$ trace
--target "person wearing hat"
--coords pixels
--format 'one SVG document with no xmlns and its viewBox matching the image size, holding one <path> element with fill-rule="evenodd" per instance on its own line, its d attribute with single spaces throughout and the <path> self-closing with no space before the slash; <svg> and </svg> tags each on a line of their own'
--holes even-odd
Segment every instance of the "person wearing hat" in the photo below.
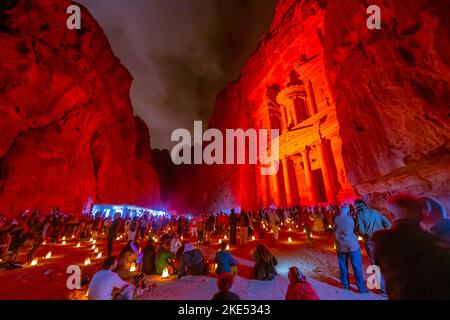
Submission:
<svg viewBox="0 0 450 320">
<path fill-rule="evenodd" d="M 187 271 L 192 275 L 197 275 L 195 276 L 204 275 L 209 271 L 208 265 L 200 249 L 194 247 L 192 243 L 189 242 L 185 244 L 183 253 L 181 259 L 181 263 L 178 274 L 178 279 L 180 279 L 184 276 Z"/>
<path fill-rule="evenodd" d="M 378 231 L 387 229 L 391 228 L 392 224 L 389 219 L 379 212 L 373 209 L 369 208 L 365 202 L 361 199 L 357 199 L 354 203 L 355 208 L 357 217 L 357 230 L 358 234 L 362 236 L 364 240 L 365 249 L 371 265 L 376 265 L 375 260 L 375 245 L 372 239 L 373 234 Z M 385 290 L 384 280 L 382 276 L 381 278 L 380 289 L 382 294 L 385 295 L 386 291 Z"/>
<path fill-rule="evenodd" d="M 297 267 L 294 266 L 289 269 L 288 277 L 290 282 L 286 295 L 286 300 L 320 300 L 320 299 L 314 289 L 311 285 L 306 278 Z"/>
</svg>

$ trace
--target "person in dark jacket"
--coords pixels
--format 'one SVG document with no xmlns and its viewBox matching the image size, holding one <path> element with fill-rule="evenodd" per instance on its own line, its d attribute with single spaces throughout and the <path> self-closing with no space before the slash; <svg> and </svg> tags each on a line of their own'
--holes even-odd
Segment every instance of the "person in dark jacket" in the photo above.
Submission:
<svg viewBox="0 0 450 320">
<path fill-rule="evenodd" d="M 108 257 L 112 256 L 113 250 L 113 243 L 118 233 L 120 224 L 121 224 L 120 214 L 115 214 L 114 219 L 114 220 L 111 225 L 108 232 L 107 249 L 107 255 Z"/>
<path fill-rule="evenodd" d="M 215 261 L 216 265 L 217 263 L 216 274 L 218 274 L 219 275 L 223 273 L 231 273 L 231 268 L 235 266 L 238 264 L 236 259 L 226 250 L 227 244 L 224 240 L 221 244 L 221 250 L 216 254 Z"/>
<path fill-rule="evenodd" d="M 230 240 L 231 244 L 236 244 L 237 225 L 238 224 L 236 215 L 234 209 L 231 209 L 231 212 L 229 217 L 230 235 Z"/>
<path fill-rule="evenodd" d="M 219 290 L 219 292 L 214 295 L 212 299 L 213 300 L 229 300 L 231 301 L 236 300 L 240 300 L 240 297 L 236 294 L 230 291 L 231 288 L 233 284 L 234 278 L 232 274 L 228 273 L 223 273 L 218 277 L 217 281 L 217 285 Z"/>
<path fill-rule="evenodd" d="M 445 300 L 450 298 L 450 255 L 448 246 L 442 246 L 440 239 L 426 232 L 421 228 L 420 223 L 422 216 L 422 206 L 415 197 L 405 194 L 401 194 L 391 197 L 388 201 L 388 209 L 395 221 L 391 229 L 376 232 L 373 236 L 375 244 L 375 260 L 385 278 L 387 294 L 391 300 Z"/>
<path fill-rule="evenodd" d="M 274 279 L 277 274 L 275 267 L 278 263 L 277 259 L 273 255 L 271 251 L 264 245 L 261 244 L 257 246 L 253 255 L 253 261 L 255 262 L 254 271 L 255 278 L 258 280 L 266 280 L 270 281 Z"/>
<path fill-rule="evenodd" d="M 345 290 L 349 290 L 349 283 L 348 260 L 350 260 L 354 273 L 359 293 L 367 293 L 368 291 L 365 285 L 362 267 L 362 257 L 360 248 L 357 237 L 354 231 L 355 227 L 353 219 L 348 214 L 351 208 L 347 205 L 343 205 L 340 211 L 340 215 L 335 218 L 335 241 L 339 267 L 340 278 L 342 286 Z"/>
<path fill-rule="evenodd" d="M 359 200 L 355 200 L 355 208 L 357 216 L 357 230 L 360 235 L 364 238 L 366 251 L 372 265 L 374 264 L 374 250 L 375 250 L 373 242 L 371 238 L 374 233 L 380 230 L 388 229 L 392 225 L 388 218 L 379 212 L 368 207 L 366 203 L 362 200 L 357 199 Z"/>
<path fill-rule="evenodd" d="M 154 245 L 153 246 L 154 242 L 152 239 L 148 240 L 147 244 L 143 249 L 142 272 L 148 275 L 154 274 L 155 272 L 155 267 L 156 251 Z"/>
<path fill-rule="evenodd" d="M 184 247 L 184 251 L 181 260 L 181 262 L 178 274 L 178 279 L 180 279 L 184 276 L 186 272 L 189 272 L 190 274 L 195 276 L 204 275 L 208 272 L 208 265 L 200 249 L 196 249 L 192 243 L 186 243 Z"/>
<path fill-rule="evenodd" d="M 441 202 L 436 199 L 426 196 L 417 198 L 422 206 L 422 218 L 421 222 L 429 231 L 432 234 L 439 238 L 446 243 L 450 245 L 450 219 L 448 219 L 446 211 L 444 206 Z"/>
<path fill-rule="evenodd" d="M 375 265 L 375 245 L 372 239 L 372 235 L 376 232 L 381 230 L 388 229 L 393 225 L 388 218 L 379 212 L 368 207 L 366 203 L 363 200 L 357 199 L 354 203 L 356 213 L 357 229 L 358 234 L 362 236 L 364 240 L 365 249 L 371 265 Z M 380 290 L 382 295 L 386 295 L 385 286 L 383 276 L 380 279 Z"/>
<path fill-rule="evenodd" d="M 320 299 L 314 289 L 297 267 L 291 267 L 289 270 L 288 276 L 290 283 L 286 295 L 286 300 L 320 300 Z"/>
</svg>

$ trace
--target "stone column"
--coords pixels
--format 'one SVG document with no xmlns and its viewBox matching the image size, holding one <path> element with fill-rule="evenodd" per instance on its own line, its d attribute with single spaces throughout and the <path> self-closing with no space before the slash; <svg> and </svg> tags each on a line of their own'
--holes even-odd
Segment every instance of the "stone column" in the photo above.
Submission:
<svg viewBox="0 0 450 320">
<path fill-rule="evenodd" d="M 299 111 L 296 105 L 295 104 L 295 100 L 298 98 L 296 97 L 292 97 L 291 100 L 290 108 L 291 110 L 294 122 L 294 125 L 298 125 L 300 122 L 300 118 Z"/>
<path fill-rule="evenodd" d="M 277 173 L 270 176 L 270 185 L 271 197 L 276 206 L 278 207 L 282 205 L 281 203 L 280 190 L 278 179 L 278 173 Z"/>
<path fill-rule="evenodd" d="M 289 161 L 288 157 L 284 157 L 282 160 L 283 172 L 285 188 L 286 199 L 286 203 L 288 207 L 292 207 L 293 206 L 292 187 L 290 176 L 289 167 Z"/>
<path fill-rule="evenodd" d="M 306 86 L 310 103 L 310 116 L 312 116 L 318 112 L 318 109 L 316 100 L 314 92 L 314 89 L 310 80 L 308 80 L 308 82 Z"/>
<path fill-rule="evenodd" d="M 270 190 L 269 191 L 270 183 L 267 175 L 261 175 L 261 179 L 262 199 L 262 203 L 264 208 L 265 208 L 269 207 L 270 203 L 270 198 L 269 194 Z"/>
<path fill-rule="evenodd" d="M 281 118 L 283 123 L 282 124 L 282 128 L 283 132 L 286 132 L 288 128 L 288 122 L 286 110 L 285 106 L 280 106 L 282 118 Z"/>
<path fill-rule="evenodd" d="M 302 151 L 302 155 L 304 167 L 306 182 L 307 191 L 310 204 L 315 205 L 316 203 L 316 199 L 314 189 L 314 181 L 311 168 L 310 157 L 309 153 L 311 149 L 312 148 L 307 147 Z"/>
<path fill-rule="evenodd" d="M 331 158 L 329 152 L 328 146 L 326 140 L 322 140 L 320 145 L 319 152 L 321 165 L 327 197 L 328 202 L 335 203 L 337 202 L 336 196 L 335 183 L 334 184 L 335 179 L 331 164 Z"/>
</svg>

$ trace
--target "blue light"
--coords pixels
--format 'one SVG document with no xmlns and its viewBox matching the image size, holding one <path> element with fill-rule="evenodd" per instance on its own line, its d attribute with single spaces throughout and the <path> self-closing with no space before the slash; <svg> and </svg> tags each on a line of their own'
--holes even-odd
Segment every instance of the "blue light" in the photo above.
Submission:
<svg viewBox="0 0 450 320">
<path fill-rule="evenodd" d="M 170 216 L 169 214 L 163 211 L 129 205 L 116 205 L 98 204 L 94 204 L 92 210 L 92 214 L 94 218 L 99 215 L 107 218 L 109 217 L 114 218 L 115 214 L 120 214 L 120 217 L 125 218 L 129 217 L 132 218 L 136 217 L 139 218 L 145 215 L 150 216 L 157 217 Z"/>
</svg>

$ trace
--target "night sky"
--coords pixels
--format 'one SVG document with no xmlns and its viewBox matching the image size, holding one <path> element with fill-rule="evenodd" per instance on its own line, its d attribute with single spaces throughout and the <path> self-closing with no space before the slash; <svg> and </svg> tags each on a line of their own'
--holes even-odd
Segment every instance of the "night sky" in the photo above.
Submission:
<svg viewBox="0 0 450 320">
<path fill-rule="evenodd" d="M 132 74 L 134 79 L 131 96 L 135 111 L 149 126 L 153 148 L 169 148 L 174 144 L 170 142 L 171 132 L 177 128 L 187 128 L 192 131 L 194 120 L 202 120 L 207 124 L 213 110 L 215 97 L 228 81 L 235 80 L 246 60 L 257 47 L 261 38 L 268 29 L 273 17 L 276 0 L 77 0 L 86 6 L 103 28 L 109 39 L 115 53 Z"/>
</svg>

